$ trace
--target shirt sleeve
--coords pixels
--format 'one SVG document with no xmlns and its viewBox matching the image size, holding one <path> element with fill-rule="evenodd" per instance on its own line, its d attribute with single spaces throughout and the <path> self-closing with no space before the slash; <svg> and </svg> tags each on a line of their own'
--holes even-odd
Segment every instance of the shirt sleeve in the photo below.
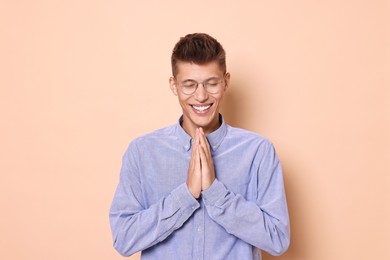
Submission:
<svg viewBox="0 0 390 260">
<path fill-rule="evenodd" d="M 240 194 L 235 194 L 228 189 L 224 184 L 216 179 L 208 189 L 202 192 L 202 196 L 209 216 L 229 233 L 252 245 L 273 255 L 280 255 L 287 250 L 290 242 L 290 232 L 288 212 L 285 193 L 281 165 L 272 145 L 271 144 L 264 154 L 255 158 L 260 161 L 257 173 L 257 197 L 256 201 L 251 201 L 247 200 Z"/>
<path fill-rule="evenodd" d="M 123 256 L 129 256 L 137 252 L 148 248 L 164 240 L 173 232 L 182 226 L 183 224 L 200 206 L 199 202 L 192 196 L 185 183 L 181 184 L 168 195 L 160 200 L 155 204 L 147 208 L 143 205 L 141 184 L 137 164 L 135 145 L 131 144 L 123 157 L 119 183 L 114 196 L 110 210 L 110 222 L 115 249 Z"/>
</svg>

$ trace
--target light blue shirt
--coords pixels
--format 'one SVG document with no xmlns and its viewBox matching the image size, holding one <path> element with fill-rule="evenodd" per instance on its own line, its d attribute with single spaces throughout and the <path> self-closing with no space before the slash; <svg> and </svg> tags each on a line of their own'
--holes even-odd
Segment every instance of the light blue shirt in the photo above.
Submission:
<svg viewBox="0 0 390 260">
<path fill-rule="evenodd" d="M 132 141 L 123 157 L 120 179 L 110 210 L 110 221 L 115 248 L 125 257 L 142 250 L 141 259 L 261 259 L 261 249 L 278 256 L 288 249 L 290 238 L 289 220 L 281 166 L 272 144 L 266 139 L 254 133 L 225 124 L 221 116 L 222 124 L 218 129 L 207 136 L 210 145 L 215 167 L 216 179 L 208 189 L 202 192 L 199 199 L 193 198 L 186 184 L 187 173 L 191 155 L 192 138 L 184 131 L 179 123 L 142 136 Z"/>
</svg>

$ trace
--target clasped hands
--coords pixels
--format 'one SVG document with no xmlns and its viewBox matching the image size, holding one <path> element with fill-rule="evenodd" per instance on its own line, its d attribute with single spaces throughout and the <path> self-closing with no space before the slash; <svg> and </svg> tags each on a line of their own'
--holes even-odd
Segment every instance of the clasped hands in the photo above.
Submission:
<svg viewBox="0 0 390 260">
<path fill-rule="evenodd" d="M 197 128 L 192 146 L 192 153 L 186 182 L 190 192 L 196 198 L 200 198 L 200 193 L 210 187 L 215 179 L 215 174 L 214 165 L 210 149 L 210 146 L 207 140 L 202 128 Z"/>
</svg>

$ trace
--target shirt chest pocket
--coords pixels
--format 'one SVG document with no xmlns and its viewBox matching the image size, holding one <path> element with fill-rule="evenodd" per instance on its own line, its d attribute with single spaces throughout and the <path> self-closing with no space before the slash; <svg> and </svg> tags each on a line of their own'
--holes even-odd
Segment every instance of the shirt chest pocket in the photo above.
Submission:
<svg viewBox="0 0 390 260">
<path fill-rule="evenodd" d="M 240 174 L 241 173 L 237 173 L 233 174 L 230 170 L 229 172 L 226 172 L 216 173 L 218 180 L 222 182 L 229 190 L 236 194 L 240 194 L 245 197 L 247 197 L 249 187 L 250 183 L 250 177 L 248 174 L 248 172 Z"/>
</svg>

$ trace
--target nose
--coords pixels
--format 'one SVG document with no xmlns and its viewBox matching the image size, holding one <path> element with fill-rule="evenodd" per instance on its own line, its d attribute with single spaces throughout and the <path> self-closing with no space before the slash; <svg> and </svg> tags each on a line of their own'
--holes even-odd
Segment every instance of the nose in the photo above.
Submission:
<svg viewBox="0 0 390 260">
<path fill-rule="evenodd" d="M 203 83 L 198 83 L 198 86 L 195 92 L 195 99 L 200 102 L 203 102 L 207 100 L 208 98 L 208 93 L 205 89 Z"/>
</svg>

